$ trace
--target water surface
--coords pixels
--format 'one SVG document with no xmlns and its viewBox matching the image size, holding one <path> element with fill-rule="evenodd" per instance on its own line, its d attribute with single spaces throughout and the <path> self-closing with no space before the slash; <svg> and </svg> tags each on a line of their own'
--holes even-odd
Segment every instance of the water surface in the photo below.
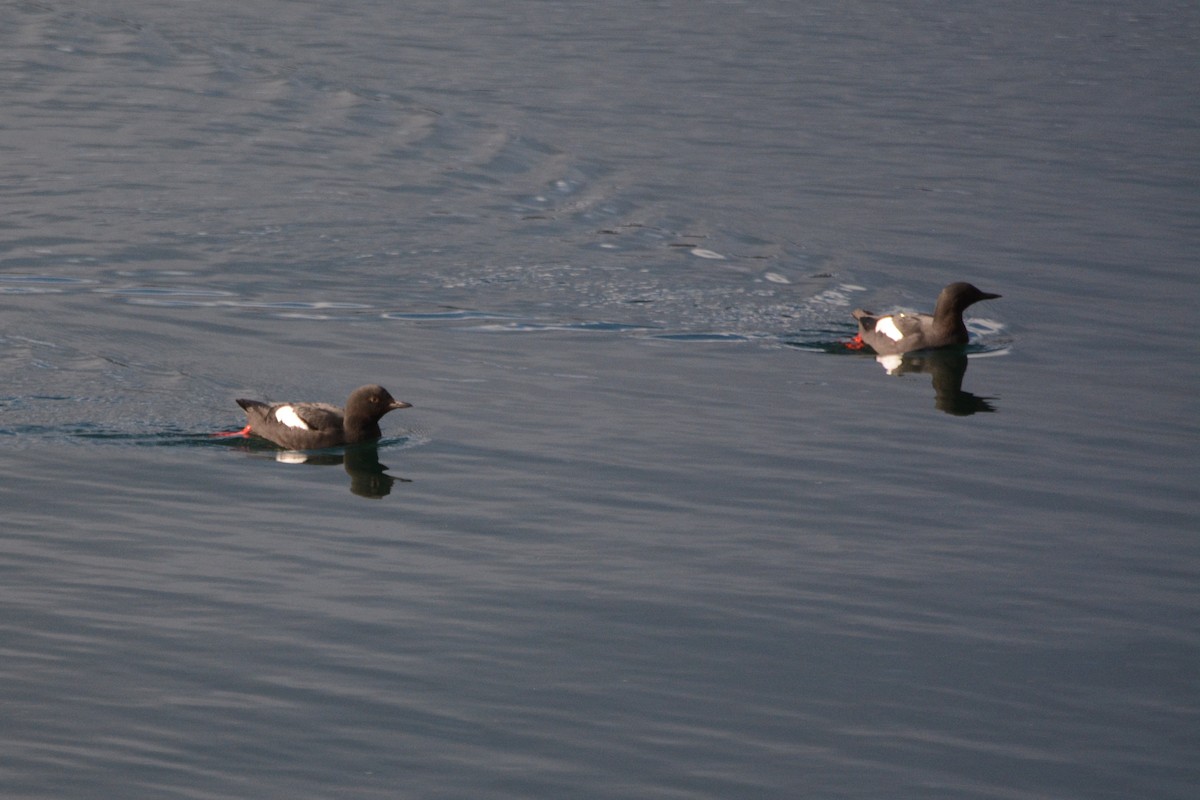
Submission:
<svg viewBox="0 0 1200 800">
<path fill-rule="evenodd" d="M 1198 515 L 1193 495 L 1197 344 L 1182 313 L 1196 302 L 1198 108 L 1193 65 L 1200 17 L 1189 3 L 1026 3 L 501 3 L 108 3 L 17 3 L 0 10 L 5 181 L 0 186 L 0 611 L 0 785 L 10 798 L 642 797 L 1185 798 L 1196 783 Z M 243 425 L 234 397 L 336 401 L 369 380 L 415 406 L 387 416 L 378 448 L 302 456 L 211 434 Z M 846 350 L 853 308 L 928 310 L 942 284 L 963 278 L 1004 296 L 971 309 L 968 358 L 913 358 L 898 366 Z"/>
</svg>

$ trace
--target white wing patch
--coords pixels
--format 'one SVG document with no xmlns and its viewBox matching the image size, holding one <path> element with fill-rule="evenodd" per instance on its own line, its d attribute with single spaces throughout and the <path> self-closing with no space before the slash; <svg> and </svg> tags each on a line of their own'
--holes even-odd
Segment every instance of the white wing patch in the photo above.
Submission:
<svg viewBox="0 0 1200 800">
<path fill-rule="evenodd" d="M 883 334 L 894 341 L 898 342 L 905 336 L 894 323 L 892 316 L 886 316 L 878 319 L 875 327 L 875 331 Z"/>
<path fill-rule="evenodd" d="M 310 428 L 296 413 L 293 407 L 289 405 L 282 405 L 274 411 L 274 415 L 277 421 L 288 427 L 309 430 Z"/>
</svg>

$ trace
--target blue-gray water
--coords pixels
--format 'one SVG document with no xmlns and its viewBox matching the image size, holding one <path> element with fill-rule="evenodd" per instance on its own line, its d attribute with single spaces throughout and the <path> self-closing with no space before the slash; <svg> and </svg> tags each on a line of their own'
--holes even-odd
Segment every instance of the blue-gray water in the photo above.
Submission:
<svg viewBox="0 0 1200 800">
<path fill-rule="evenodd" d="M 1197 302 L 1200 12 L 1192 2 L 531 2 L 51 2 L 5 3 L 0 13 L 0 793 L 7 798 L 1190 798 L 1200 780 L 1200 518 L 1195 497 L 1199 345 L 1190 315 Z M 250 442 L 209 437 L 243 424 L 234 397 L 338 401 L 361 382 L 380 382 L 415 408 L 386 416 L 379 450 L 300 459 Z M 924 372 L 888 374 L 873 358 L 845 351 L 853 308 L 929 308 L 941 285 L 962 278 L 1004 297 L 973 307 L 970 368 L 927 361 Z"/>
</svg>

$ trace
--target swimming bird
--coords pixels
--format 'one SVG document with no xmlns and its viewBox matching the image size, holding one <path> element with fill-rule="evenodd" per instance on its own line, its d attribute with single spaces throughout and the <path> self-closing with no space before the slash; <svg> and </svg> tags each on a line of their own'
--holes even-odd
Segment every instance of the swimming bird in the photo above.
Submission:
<svg viewBox="0 0 1200 800">
<path fill-rule="evenodd" d="M 963 320 L 963 311 L 974 303 L 984 300 L 999 298 L 1000 294 L 986 293 L 966 281 L 948 284 L 939 294 L 933 314 L 902 313 L 880 316 L 858 308 L 851 313 L 859 322 L 859 332 L 850 347 L 857 349 L 865 345 L 881 355 L 893 355 L 918 350 L 964 345 L 968 342 L 968 332 Z"/>
<path fill-rule="evenodd" d="M 387 390 L 378 385 L 366 385 L 352 391 L 343 409 L 329 404 L 308 402 L 270 404 L 255 400 L 241 399 L 235 400 L 245 412 L 249 423 L 240 433 L 258 435 L 290 450 L 309 450 L 377 440 L 382 436 L 378 421 L 390 411 L 412 407 L 409 403 L 395 400 Z"/>
</svg>

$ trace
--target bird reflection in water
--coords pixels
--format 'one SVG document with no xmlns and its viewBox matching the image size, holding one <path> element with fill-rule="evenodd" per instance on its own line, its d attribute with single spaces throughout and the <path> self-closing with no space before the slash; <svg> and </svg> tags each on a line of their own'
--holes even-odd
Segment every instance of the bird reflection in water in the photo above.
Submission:
<svg viewBox="0 0 1200 800">
<path fill-rule="evenodd" d="M 407 483 L 412 481 L 387 474 L 388 467 L 379 461 L 378 445 L 375 441 L 356 445 L 350 445 L 338 450 L 314 451 L 296 451 L 284 450 L 275 452 L 275 459 L 282 463 L 321 466 L 342 465 L 350 478 L 350 490 L 353 494 L 367 498 L 378 499 L 389 495 L 395 482 Z"/>
<path fill-rule="evenodd" d="M 996 398 L 981 397 L 963 390 L 962 385 L 968 362 L 967 353 L 961 348 L 944 348 L 933 350 L 916 351 L 900 355 L 876 356 L 877 360 L 890 375 L 902 375 L 912 373 L 927 373 L 931 375 L 931 380 L 935 393 L 935 407 L 945 413 L 957 416 L 966 416 L 982 412 L 993 412 L 997 409 L 990 401 Z"/>
</svg>

